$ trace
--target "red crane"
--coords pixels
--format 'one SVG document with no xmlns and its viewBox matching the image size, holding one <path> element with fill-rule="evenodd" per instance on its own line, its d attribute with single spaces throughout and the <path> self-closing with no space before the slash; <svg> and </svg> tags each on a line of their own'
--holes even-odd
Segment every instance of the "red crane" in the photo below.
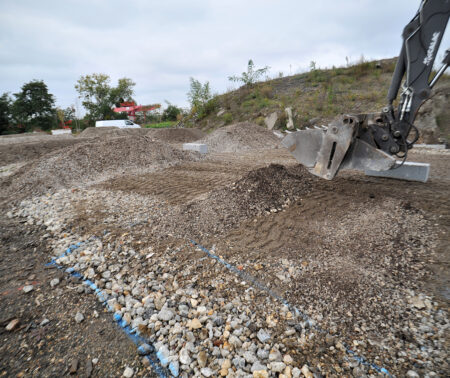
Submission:
<svg viewBox="0 0 450 378">
<path fill-rule="evenodd" d="M 154 110 L 160 108 L 161 106 L 160 104 L 144 105 L 137 105 L 133 102 L 122 102 L 119 107 L 114 108 L 113 111 L 118 113 L 122 112 L 126 112 L 130 118 L 132 118 L 134 122 L 136 119 L 135 113 L 138 112 L 142 112 L 144 113 L 144 117 L 146 116 L 146 112 Z"/>
</svg>

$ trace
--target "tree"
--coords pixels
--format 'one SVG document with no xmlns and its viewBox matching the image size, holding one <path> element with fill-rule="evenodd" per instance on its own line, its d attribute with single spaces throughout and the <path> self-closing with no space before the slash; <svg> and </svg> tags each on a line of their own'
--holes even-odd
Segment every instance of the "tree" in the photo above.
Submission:
<svg viewBox="0 0 450 378">
<path fill-rule="evenodd" d="M 8 130 L 10 125 L 11 119 L 11 108 L 12 102 L 9 93 L 4 93 L 0 98 L 0 135 L 5 134 Z"/>
<path fill-rule="evenodd" d="M 245 85 L 250 86 L 257 82 L 261 76 L 262 76 L 268 71 L 270 67 L 268 66 L 256 70 L 255 71 L 253 62 L 251 58 L 248 62 L 247 72 L 243 72 L 241 76 L 230 76 L 228 79 L 231 81 L 237 82 L 241 82 Z"/>
<path fill-rule="evenodd" d="M 82 104 L 88 112 L 86 117 L 91 120 L 113 119 L 121 116 L 113 112 L 112 108 L 122 100 L 129 101 L 133 101 L 132 97 L 134 93 L 134 88 L 135 84 L 131 79 L 125 78 L 118 79 L 118 84 L 115 88 L 110 86 L 110 76 L 101 73 L 97 74 L 95 73 L 91 75 L 81 76 L 78 80 L 75 88 L 79 94 L 79 96 L 82 100 Z"/>
<path fill-rule="evenodd" d="M 175 121 L 179 118 L 177 118 L 181 113 L 182 115 L 182 109 L 168 102 L 167 103 L 168 105 L 166 109 L 163 111 L 162 118 L 163 121 Z"/>
<path fill-rule="evenodd" d="M 204 83 L 206 84 L 201 84 L 201 82 L 191 77 L 190 80 L 190 90 L 187 95 L 191 106 L 191 108 L 194 112 L 205 105 L 212 98 L 212 94 L 211 94 L 209 82 Z"/>
<path fill-rule="evenodd" d="M 50 130 L 55 125 L 56 117 L 54 106 L 55 103 L 54 96 L 48 93 L 47 85 L 42 81 L 35 80 L 23 85 L 20 92 L 13 95 L 16 97 L 12 107 L 12 114 L 16 123 L 23 125 L 26 131 L 32 130 L 35 126 L 43 130 Z"/>
</svg>

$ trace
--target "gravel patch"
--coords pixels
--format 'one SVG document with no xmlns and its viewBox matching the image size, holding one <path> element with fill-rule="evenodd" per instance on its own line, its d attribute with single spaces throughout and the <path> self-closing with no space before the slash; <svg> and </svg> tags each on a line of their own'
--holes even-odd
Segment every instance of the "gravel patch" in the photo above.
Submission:
<svg viewBox="0 0 450 378">
<path fill-rule="evenodd" d="M 239 123 L 221 128 L 214 131 L 209 135 L 197 142 L 208 144 L 208 151 L 216 153 L 231 152 L 240 152 L 255 149 L 268 149 L 277 148 L 279 145 L 279 139 L 270 131 L 258 125 L 251 123 Z"/>
</svg>

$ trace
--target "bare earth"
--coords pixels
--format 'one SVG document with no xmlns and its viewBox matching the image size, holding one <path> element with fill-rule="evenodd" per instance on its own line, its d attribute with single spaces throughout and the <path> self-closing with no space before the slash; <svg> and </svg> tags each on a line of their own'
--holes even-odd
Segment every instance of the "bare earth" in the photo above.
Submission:
<svg viewBox="0 0 450 378">
<path fill-rule="evenodd" d="M 181 142 L 204 136 L 176 129 L 164 134 L 87 134 L 70 140 L 31 142 L 34 152 L 27 153 L 27 144 L 0 142 L 4 178 L 0 177 L 1 234 L 0 323 L 0 376 L 57 376 L 68 374 L 73 360 L 78 360 L 77 375 L 120 376 L 129 365 L 137 376 L 156 373 L 137 354 L 134 345 L 113 322 L 110 314 L 83 285 L 58 269 L 44 268 L 44 264 L 76 241 L 87 241 L 84 248 L 58 261 L 63 267 L 73 267 L 90 279 L 110 297 L 117 315 L 126 316 L 157 349 L 166 350 L 183 376 L 210 376 L 255 376 L 255 369 L 267 371 L 268 376 L 308 375 L 306 369 L 318 376 L 383 376 L 375 367 L 383 367 L 393 375 L 445 376 L 448 371 L 449 338 L 448 334 L 450 239 L 450 154 L 446 151 L 411 152 L 409 160 L 431 162 L 431 178 L 427 184 L 366 177 L 361 174 L 344 172 L 331 182 L 313 177 L 293 159 L 270 132 L 252 124 L 233 125 L 206 136 L 203 140 L 215 148 L 206 156 L 181 151 Z M 197 242 L 234 267 L 231 271 L 191 243 Z M 191 361 L 187 364 L 180 356 L 192 342 Z M 16 317 L 21 323 L 14 331 L 6 331 L 6 325 Z M 349 355 L 345 345 L 368 363 L 363 365 Z M 264 343 L 257 336 L 262 328 L 272 336 Z M 85 320 L 79 324 L 73 319 L 78 310 L 84 313 Z M 198 318 L 203 325 L 195 330 L 188 324 Z M 170 310 L 175 317 L 164 321 L 163 309 Z M 26 295 L 21 288 L 30 283 L 35 289 Z M 62 281 L 52 289 L 49 282 L 56 276 Z M 264 357 L 263 349 L 276 357 Z M 294 307 L 304 314 L 295 316 Z M 50 321 L 41 327 L 44 317 Z M 90 367 L 93 358 L 100 360 Z"/>
</svg>

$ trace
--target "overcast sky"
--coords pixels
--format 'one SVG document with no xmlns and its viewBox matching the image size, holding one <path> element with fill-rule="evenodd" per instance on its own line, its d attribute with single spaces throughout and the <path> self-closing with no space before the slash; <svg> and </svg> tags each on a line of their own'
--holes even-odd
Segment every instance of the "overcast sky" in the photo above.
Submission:
<svg viewBox="0 0 450 378">
<path fill-rule="evenodd" d="M 113 86 L 120 77 L 127 77 L 136 82 L 135 98 L 139 104 L 162 103 L 166 100 L 180 106 L 187 106 L 186 94 L 189 89 L 189 76 L 204 82 L 209 81 L 214 92 L 221 93 L 232 87 L 227 78 L 245 70 L 249 58 L 253 59 L 257 67 L 270 66 L 270 77 L 282 72 L 287 75 L 307 70 L 311 61 L 315 61 L 319 67 L 345 66 L 347 56 L 354 62 L 362 55 L 369 59 L 389 58 L 399 54 L 402 29 L 418 10 L 419 0 L 221 0 L 160 1 L 143 0 L 111 1 L 101 0 L 56 0 L 0 0 L 0 94 L 4 92 L 17 93 L 23 84 L 33 79 L 44 80 L 60 108 L 75 104 L 77 96 L 74 86 L 79 76 L 94 73 L 105 73 L 111 77 Z M 441 49 L 450 45 L 447 31 Z"/>
</svg>

